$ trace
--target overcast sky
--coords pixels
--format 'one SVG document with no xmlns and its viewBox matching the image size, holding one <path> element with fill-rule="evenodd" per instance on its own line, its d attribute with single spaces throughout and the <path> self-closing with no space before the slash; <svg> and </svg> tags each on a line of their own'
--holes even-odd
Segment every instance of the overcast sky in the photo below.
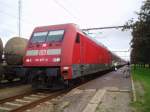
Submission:
<svg viewBox="0 0 150 112">
<path fill-rule="evenodd" d="M 31 34 L 34 27 L 39 26 L 56 24 L 69 23 L 74 23 L 78 24 L 80 28 L 101 27 L 107 26 L 111 26 L 124 25 L 126 21 L 127 21 L 132 18 L 137 18 L 135 11 L 139 11 L 140 8 L 142 3 L 142 0 L 20 0 L 22 1 L 21 20 L 21 36 L 27 38 L 29 38 Z M 2 39 L 4 44 L 5 44 L 7 40 L 14 36 L 18 36 L 18 0 L 0 0 L 0 36 Z M 117 51 L 128 50 L 129 48 L 129 43 L 131 39 L 131 35 L 130 32 L 122 32 L 119 30 L 111 29 L 109 30 L 99 30 L 95 38 L 101 42 L 111 50 L 113 51 Z M 127 59 L 126 55 L 127 56 L 129 56 L 129 53 L 117 53 L 121 56 L 122 56 Z"/>
</svg>

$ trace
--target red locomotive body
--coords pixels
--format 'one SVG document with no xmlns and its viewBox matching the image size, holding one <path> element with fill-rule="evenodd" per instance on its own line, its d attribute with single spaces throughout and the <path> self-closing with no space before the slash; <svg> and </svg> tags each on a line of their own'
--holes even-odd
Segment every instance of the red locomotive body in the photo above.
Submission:
<svg viewBox="0 0 150 112">
<path fill-rule="evenodd" d="M 26 50 L 26 54 L 24 58 L 24 67 L 28 68 L 29 73 L 29 77 L 32 82 L 33 86 L 37 88 L 49 88 L 59 83 L 60 84 L 65 83 L 69 80 L 75 79 L 86 75 L 105 70 L 110 69 L 112 66 L 112 53 L 107 50 L 107 48 L 100 44 L 95 41 L 85 34 L 80 30 L 79 30 L 75 24 L 64 24 L 60 25 L 56 25 L 40 27 L 35 28 L 30 39 Z"/>
</svg>

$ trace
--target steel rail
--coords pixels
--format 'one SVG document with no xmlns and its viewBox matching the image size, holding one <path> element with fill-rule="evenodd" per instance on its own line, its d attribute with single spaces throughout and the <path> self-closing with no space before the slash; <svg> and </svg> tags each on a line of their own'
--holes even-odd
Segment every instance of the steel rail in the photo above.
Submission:
<svg viewBox="0 0 150 112">
<path fill-rule="evenodd" d="M 45 97 L 38 100 L 36 100 L 30 103 L 28 103 L 24 105 L 10 111 L 11 112 L 21 112 L 34 107 L 39 104 L 43 102 L 45 102 L 51 99 L 61 95 L 69 91 L 62 90 L 64 91 L 60 91 L 49 95 Z"/>
</svg>

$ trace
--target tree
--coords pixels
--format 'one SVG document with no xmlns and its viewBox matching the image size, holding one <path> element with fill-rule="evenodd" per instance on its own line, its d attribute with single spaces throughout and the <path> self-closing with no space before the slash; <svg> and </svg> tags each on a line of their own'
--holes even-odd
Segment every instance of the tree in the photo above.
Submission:
<svg viewBox="0 0 150 112">
<path fill-rule="evenodd" d="M 131 45 L 132 49 L 131 54 L 131 63 L 142 64 L 150 64 L 150 0 L 146 0 L 143 4 L 140 10 L 140 12 L 136 13 L 138 16 L 138 20 L 134 22 L 133 19 L 129 20 L 124 26 L 123 30 L 126 30 L 131 29 L 132 31 L 132 37 L 133 37 L 131 41 Z"/>
</svg>

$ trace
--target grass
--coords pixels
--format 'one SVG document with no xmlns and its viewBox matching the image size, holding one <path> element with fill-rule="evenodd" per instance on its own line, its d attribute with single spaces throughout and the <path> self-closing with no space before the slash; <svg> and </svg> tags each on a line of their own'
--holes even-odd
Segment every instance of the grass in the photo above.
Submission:
<svg viewBox="0 0 150 112">
<path fill-rule="evenodd" d="M 133 69 L 132 67 L 132 71 L 133 79 L 135 83 L 136 94 L 137 96 L 137 101 L 132 103 L 132 105 L 135 109 L 135 112 L 150 112 L 150 69 L 148 68 L 139 68 Z"/>
</svg>

